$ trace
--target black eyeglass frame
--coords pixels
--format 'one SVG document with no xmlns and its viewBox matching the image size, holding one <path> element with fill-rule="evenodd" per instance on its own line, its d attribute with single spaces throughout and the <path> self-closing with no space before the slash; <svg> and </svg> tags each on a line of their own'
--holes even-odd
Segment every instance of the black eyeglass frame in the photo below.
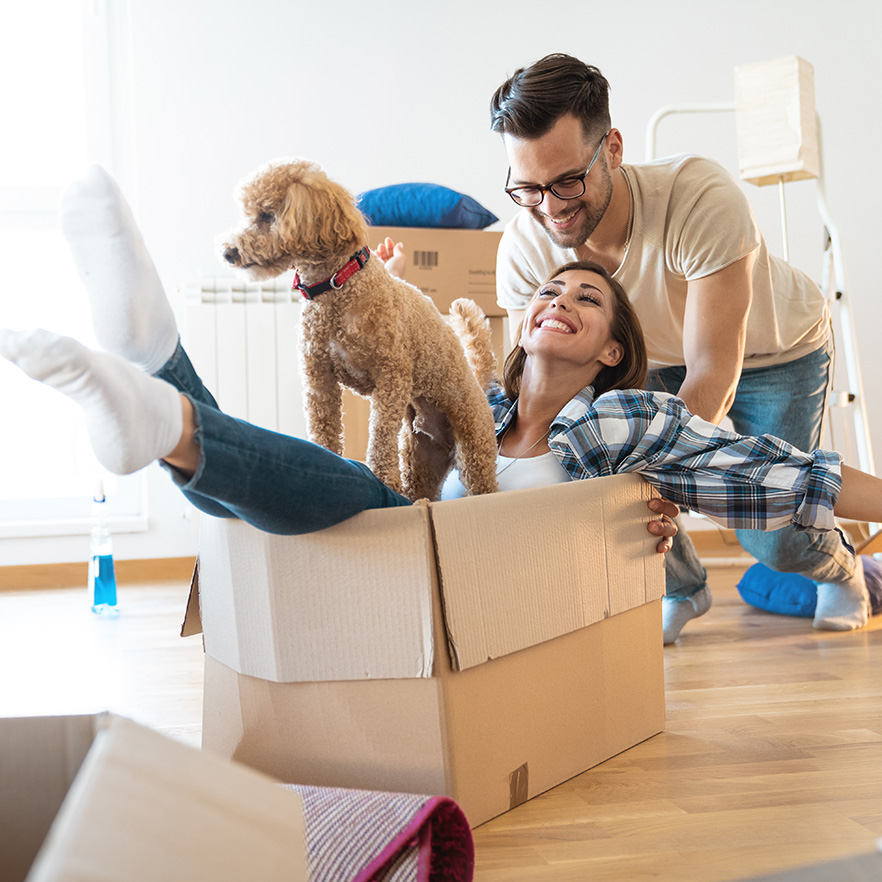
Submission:
<svg viewBox="0 0 882 882">
<path fill-rule="evenodd" d="M 580 198 L 586 191 L 585 179 L 590 172 L 598 158 L 604 142 L 610 133 L 608 131 L 601 139 L 595 152 L 585 172 L 580 175 L 566 177 L 545 186 L 524 186 L 508 187 L 511 171 L 510 166 L 507 174 L 505 191 L 516 204 L 522 207 L 535 207 L 541 204 L 547 192 L 551 192 L 555 196 L 564 201 Z M 560 194 L 554 188 L 564 182 L 576 181 L 580 181 L 582 189 L 578 194 L 566 196 Z M 538 201 L 530 203 L 521 202 L 514 194 L 520 190 L 535 191 L 539 193 Z"/>
</svg>

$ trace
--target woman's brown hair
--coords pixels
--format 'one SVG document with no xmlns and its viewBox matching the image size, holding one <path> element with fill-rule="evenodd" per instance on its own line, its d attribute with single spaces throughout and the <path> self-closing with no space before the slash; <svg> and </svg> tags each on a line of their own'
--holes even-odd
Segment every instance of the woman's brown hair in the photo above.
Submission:
<svg viewBox="0 0 882 882">
<path fill-rule="evenodd" d="M 613 339 L 622 345 L 624 355 L 617 365 L 604 367 L 592 383 L 596 396 L 614 389 L 638 389 L 643 387 L 647 371 L 647 351 L 641 325 L 622 285 L 611 277 L 605 268 L 590 261 L 575 261 L 559 267 L 546 278 L 547 282 L 568 271 L 588 271 L 601 276 L 608 284 L 613 294 L 613 306 L 610 333 Z M 525 352 L 518 342 L 506 358 L 503 369 L 503 381 L 506 397 L 513 402 L 518 397 L 526 358 Z M 518 341 L 522 331 L 518 328 Z"/>
</svg>

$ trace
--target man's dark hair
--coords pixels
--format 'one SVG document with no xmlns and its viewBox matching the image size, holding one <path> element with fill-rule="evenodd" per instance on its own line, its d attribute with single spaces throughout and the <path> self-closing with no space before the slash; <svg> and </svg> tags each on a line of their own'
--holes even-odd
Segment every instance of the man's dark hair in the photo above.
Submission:
<svg viewBox="0 0 882 882">
<path fill-rule="evenodd" d="M 566 54 L 557 53 L 546 56 L 528 67 L 518 69 L 494 94 L 490 102 L 492 131 L 523 139 L 535 139 L 547 133 L 562 116 L 571 114 L 581 121 L 586 140 L 591 140 L 609 130 L 611 126 L 608 95 L 609 83 L 597 68 Z"/>
</svg>

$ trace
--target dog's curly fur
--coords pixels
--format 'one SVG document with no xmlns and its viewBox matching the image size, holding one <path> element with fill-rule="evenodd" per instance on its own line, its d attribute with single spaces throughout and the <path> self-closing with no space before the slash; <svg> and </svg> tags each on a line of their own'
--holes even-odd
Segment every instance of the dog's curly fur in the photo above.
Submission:
<svg viewBox="0 0 882 882">
<path fill-rule="evenodd" d="M 374 256 L 339 289 L 321 294 L 304 305 L 300 330 L 308 433 L 309 439 L 341 455 L 343 450 L 342 386 L 371 399 L 370 437 L 366 463 L 384 483 L 412 499 L 438 497 L 444 478 L 455 462 L 465 487 L 473 494 L 496 491 L 496 447 L 492 414 L 458 339 L 430 299 L 413 286 L 389 275 L 380 259 Z M 304 158 L 272 161 L 241 182 L 238 194 L 244 216 L 242 228 L 221 239 L 222 259 L 256 279 L 268 279 L 294 268 L 307 286 L 327 279 L 348 262 L 368 241 L 368 225 L 348 191 L 327 177 L 318 165 Z M 465 307 L 467 319 L 457 318 L 468 344 L 489 347 L 478 316 Z M 486 354 L 471 355 L 474 365 L 486 365 Z"/>
</svg>

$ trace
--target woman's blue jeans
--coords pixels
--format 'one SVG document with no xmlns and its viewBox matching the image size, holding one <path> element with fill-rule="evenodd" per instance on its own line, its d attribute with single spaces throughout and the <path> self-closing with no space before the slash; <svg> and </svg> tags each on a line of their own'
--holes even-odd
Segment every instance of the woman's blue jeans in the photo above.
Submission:
<svg viewBox="0 0 882 882">
<path fill-rule="evenodd" d="M 289 535 L 313 532 L 339 523 L 367 509 L 409 505 L 410 501 L 385 485 L 361 462 L 345 459 L 308 441 L 267 430 L 224 414 L 197 374 L 181 344 L 156 376 L 172 385 L 189 398 L 194 407 L 197 430 L 196 437 L 201 449 L 200 465 L 192 478 L 187 479 L 170 466 L 164 465 L 187 498 L 202 512 L 217 517 L 236 517 L 266 532 Z"/>
<path fill-rule="evenodd" d="M 728 414 L 737 432 L 748 435 L 768 433 L 787 441 L 802 451 L 814 451 L 820 443 L 821 428 L 827 397 L 831 361 L 830 352 L 825 347 L 789 363 L 766 368 L 746 369 L 742 371 L 734 403 Z M 854 556 L 842 541 L 839 532 L 815 533 L 789 528 L 768 532 L 738 530 L 736 535 L 743 548 L 764 564 L 777 571 L 800 573 L 816 581 L 843 582 L 850 578 L 854 570 Z M 687 597 L 706 585 L 706 572 L 700 563 L 688 535 L 682 531 L 675 539 L 672 551 L 666 555 L 667 596 Z M 646 389 L 676 393 L 685 379 L 686 367 L 672 367 L 649 372 Z"/>
</svg>

